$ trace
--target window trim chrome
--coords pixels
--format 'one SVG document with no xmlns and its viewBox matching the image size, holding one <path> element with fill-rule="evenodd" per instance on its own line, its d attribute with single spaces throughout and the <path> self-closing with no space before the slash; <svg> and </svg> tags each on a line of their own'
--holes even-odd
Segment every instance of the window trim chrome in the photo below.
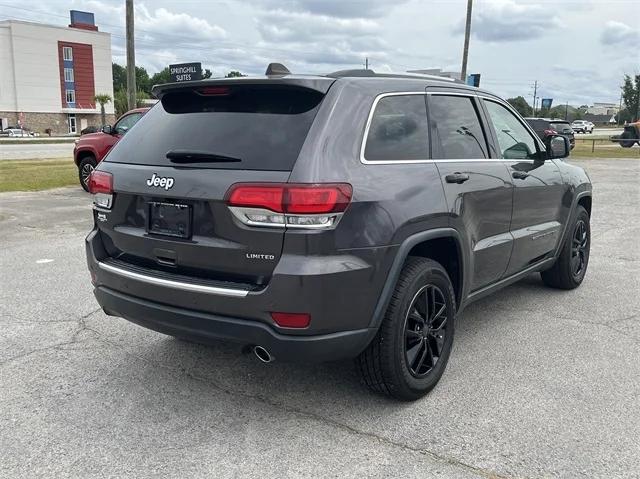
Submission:
<svg viewBox="0 0 640 479">
<path fill-rule="evenodd" d="M 371 165 L 416 164 L 445 163 L 478 162 L 502 162 L 525 161 L 535 161 L 533 160 L 517 160 L 501 158 L 437 159 L 401 160 L 367 160 L 364 155 L 367 141 L 373 117 L 376 108 L 380 100 L 387 97 L 396 96 L 426 95 L 441 96 L 461 96 L 465 97 L 492 101 L 501 105 L 514 114 L 519 121 L 519 115 L 513 107 L 507 102 L 497 97 L 484 94 L 440 91 L 410 91 L 405 91 L 389 92 L 378 94 L 375 98 L 369 111 L 361 144 L 360 149 L 359 159 L 362 164 Z M 546 148 L 530 125 L 525 121 L 521 123 L 533 137 L 542 152 L 546 152 Z"/>
<path fill-rule="evenodd" d="M 246 297 L 250 291 L 244 290 L 203 285 L 165 279 L 146 275 L 119 268 L 99 261 L 97 264 L 99 268 L 110 273 L 136 280 L 149 284 L 171 288 L 179 289 L 184 291 L 234 297 Z"/>
</svg>

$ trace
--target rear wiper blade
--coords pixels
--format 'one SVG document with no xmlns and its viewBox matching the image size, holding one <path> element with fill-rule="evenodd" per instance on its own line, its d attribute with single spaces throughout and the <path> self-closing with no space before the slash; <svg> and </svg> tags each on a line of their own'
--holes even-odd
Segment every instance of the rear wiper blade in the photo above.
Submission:
<svg viewBox="0 0 640 479">
<path fill-rule="evenodd" d="M 228 156 L 211 153 L 203 151 L 187 150 L 171 150 L 166 153 L 166 158 L 175 163 L 187 163 L 210 162 L 241 162 L 241 159 Z"/>
</svg>

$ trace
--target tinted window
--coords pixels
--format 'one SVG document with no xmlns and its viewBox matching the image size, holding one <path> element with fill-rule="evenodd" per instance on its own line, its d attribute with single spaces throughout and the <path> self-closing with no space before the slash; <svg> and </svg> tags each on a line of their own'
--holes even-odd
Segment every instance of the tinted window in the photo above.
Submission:
<svg viewBox="0 0 640 479">
<path fill-rule="evenodd" d="M 421 160 L 428 159 L 428 130 L 426 114 L 425 95 L 402 95 L 382 97 L 377 104 L 369 128 L 364 156 L 367 161 L 388 161 Z"/>
<path fill-rule="evenodd" d="M 118 121 L 115 127 L 115 131 L 119 134 L 123 135 L 134 125 L 135 125 L 142 115 L 141 113 L 133 113 L 122 118 Z"/>
<path fill-rule="evenodd" d="M 476 159 L 487 158 L 487 149 L 486 142 L 477 112 L 471 98 L 460 96 L 450 96 L 432 95 L 429 100 L 429 114 L 434 147 L 432 151 L 433 158 L 444 159 Z"/>
<path fill-rule="evenodd" d="M 537 144 L 534 138 L 520 121 L 513 113 L 503 106 L 497 103 L 490 101 L 484 101 L 497 136 L 498 142 L 503 158 L 508 159 L 537 159 Z"/>
<path fill-rule="evenodd" d="M 560 133 L 572 133 L 573 129 L 572 131 L 571 125 L 567 122 L 551 122 L 550 127 Z"/>
<path fill-rule="evenodd" d="M 527 122 L 534 130 L 542 132 L 544 130 L 549 128 L 550 126 L 549 122 L 545 121 L 546 120 L 530 119 L 526 119 Z"/>
<path fill-rule="evenodd" d="M 237 85 L 214 87 L 200 87 L 198 91 L 185 88 L 166 93 L 161 101 L 142 117 L 135 127 L 114 148 L 107 157 L 108 161 L 149 165 L 175 165 L 165 155 L 170 151 L 190 151 L 235 159 L 240 161 L 180 163 L 180 167 L 262 170 L 291 170 L 299 154 L 323 96 L 317 91 L 287 86 Z"/>
</svg>

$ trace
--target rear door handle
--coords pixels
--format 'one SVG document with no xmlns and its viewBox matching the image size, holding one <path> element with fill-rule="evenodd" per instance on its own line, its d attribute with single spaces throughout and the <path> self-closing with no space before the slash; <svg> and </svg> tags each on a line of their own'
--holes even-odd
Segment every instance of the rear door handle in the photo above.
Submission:
<svg viewBox="0 0 640 479">
<path fill-rule="evenodd" d="M 521 171 L 515 171 L 512 173 L 512 177 L 515 179 L 526 179 L 529 175 L 528 173 Z"/>
<path fill-rule="evenodd" d="M 455 172 L 455 173 L 447 175 L 445 179 L 447 183 L 453 183 L 460 184 L 465 182 L 469 179 L 469 175 L 465 173 Z"/>
</svg>

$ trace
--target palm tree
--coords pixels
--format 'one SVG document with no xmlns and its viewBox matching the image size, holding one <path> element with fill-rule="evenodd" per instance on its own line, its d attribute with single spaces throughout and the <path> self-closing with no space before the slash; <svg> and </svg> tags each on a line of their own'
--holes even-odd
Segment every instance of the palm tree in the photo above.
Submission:
<svg viewBox="0 0 640 479">
<path fill-rule="evenodd" d="M 106 94 L 98 94 L 94 96 L 94 101 L 100 104 L 101 110 L 101 122 L 103 127 L 106 123 L 106 121 L 105 104 L 106 104 L 112 101 L 112 99 L 110 95 Z"/>
</svg>

